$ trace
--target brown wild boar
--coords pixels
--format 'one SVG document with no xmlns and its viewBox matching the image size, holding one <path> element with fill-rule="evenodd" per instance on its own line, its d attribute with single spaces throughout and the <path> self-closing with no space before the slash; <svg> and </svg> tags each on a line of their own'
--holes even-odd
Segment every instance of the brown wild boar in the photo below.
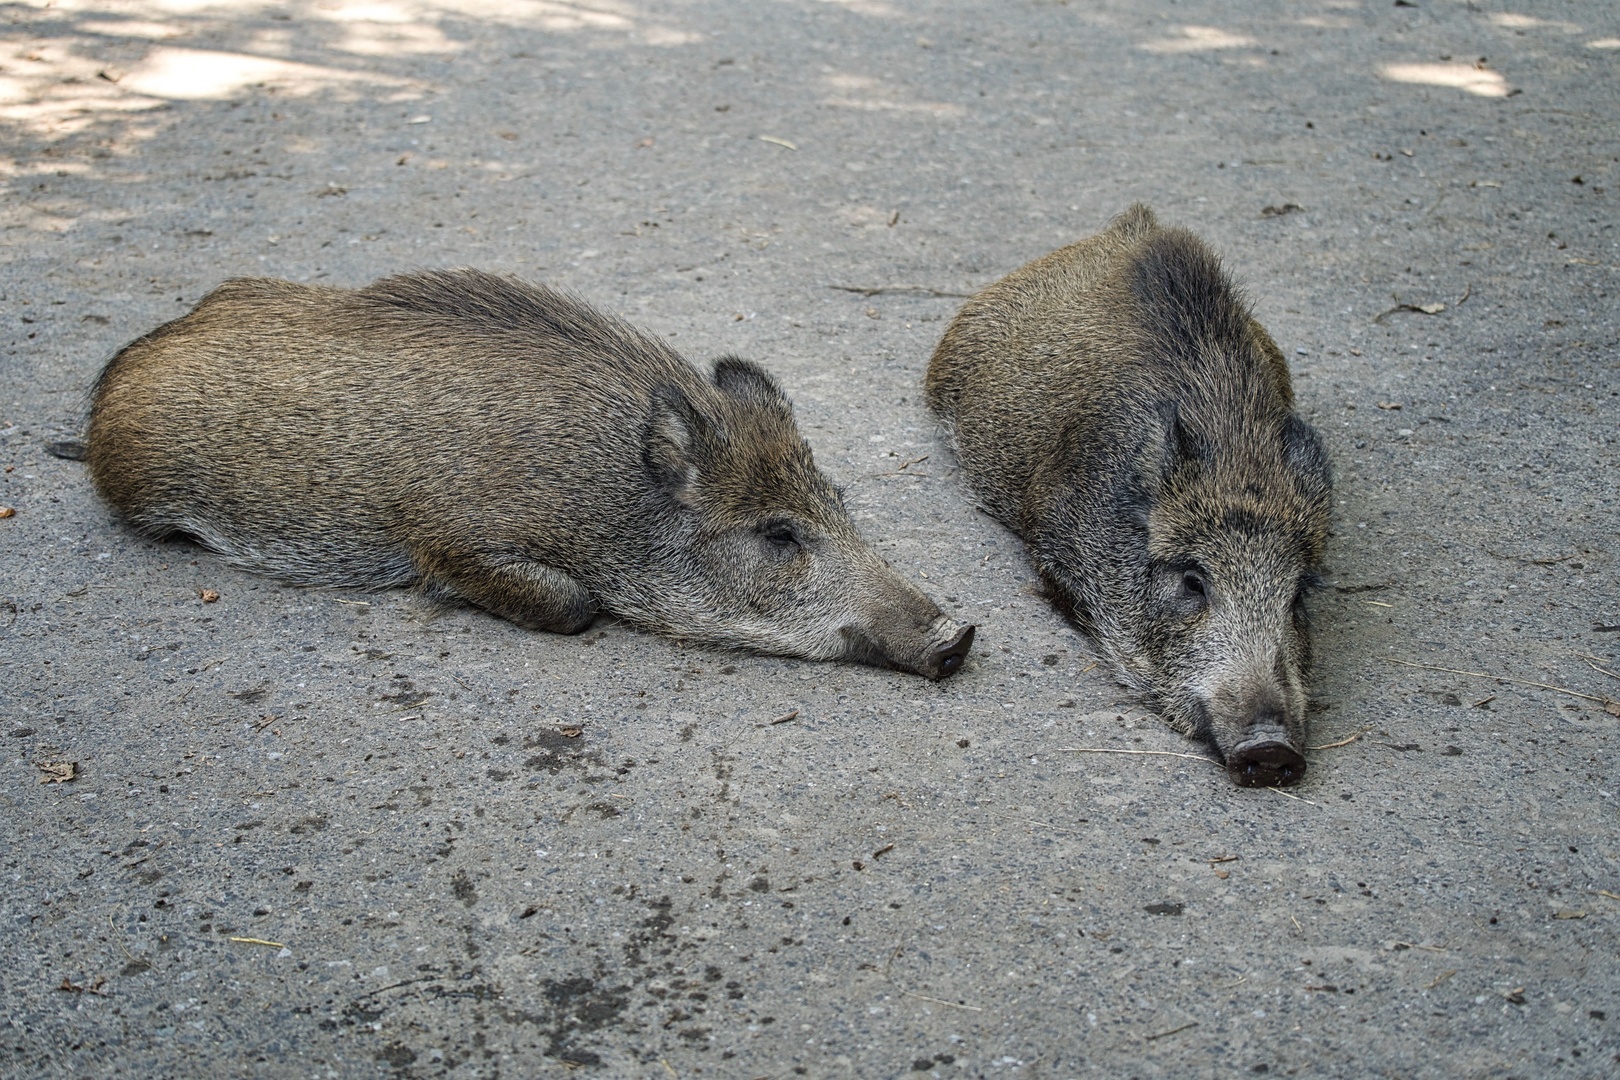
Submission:
<svg viewBox="0 0 1620 1080">
<path fill-rule="evenodd" d="M 1302 778 L 1309 645 L 1305 597 L 1314 584 L 1328 530 L 1331 483 L 1330 463 L 1318 433 L 1295 414 L 1287 362 L 1227 279 L 1210 249 L 1187 230 L 1160 227 L 1148 207 L 1137 204 L 1115 219 L 1105 232 L 1033 261 L 967 301 L 933 354 L 925 383 L 929 405 L 953 427 L 964 469 L 991 514 L 1022 536 L 1054 603 L 1089 636 L 1125 683 L 1146 694 L 1178 730 L 1213 743 L 1239 785 L 1291 784 Z"/>
<path fill-rule="evenodd" d="M 845 659 L 943 678 L 962 666 L 975 629 L 951 620 L 859 537 L 837 490 L 816 467 L 782 390 L 759 366 L 733 357 L 719 359 L 706 379 L 664 342 L 555 291 L 464 268 L 402 274 L 354 291 L 255 278 L 227 281 L 184 316 L 129 344 L 108 363 L 94 389 L 86 459 L 100 493 L 146 536 L 187 535 L 234 565 L 299 584 L 374 589 L 415 584 L 436 597 L 465 601 L 528 628 L 577 633 L 602 609 L 646 628 L 696 642 L 820 660 Z"/>
</svg>

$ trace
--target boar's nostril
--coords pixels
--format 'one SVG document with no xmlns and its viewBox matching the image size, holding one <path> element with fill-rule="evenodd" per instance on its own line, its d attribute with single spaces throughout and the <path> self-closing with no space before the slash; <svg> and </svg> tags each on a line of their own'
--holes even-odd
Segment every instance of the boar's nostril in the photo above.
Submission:
<svg viewBox="0 0 1620 1080">
<path fill-rule="evenodd" d="M 1227 768 L 1232 779 L 1241 786 L 1289 786 L 1302 779 L 1306 770 L 1306 762 L 1302 755 L 1287 743 L 1273 740 L 1258 740 L 1244 743 L 1232 751 L 1227 758 Z"/>
<path fill-rule="evenodd" d="M 976 627 L 971 625 L 962 628 L 951 641 L 939 647 L 933 654 L 933 669 L 936 673 L 932 677 L 936 679 L 943 679 L 953 674 L 962 667 L 973 643 Z"/>
</svg>

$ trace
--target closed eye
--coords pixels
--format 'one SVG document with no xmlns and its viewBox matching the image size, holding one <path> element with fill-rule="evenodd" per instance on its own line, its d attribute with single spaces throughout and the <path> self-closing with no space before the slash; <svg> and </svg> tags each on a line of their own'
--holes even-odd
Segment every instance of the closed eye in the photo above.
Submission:
<svg viewBox="0 0 1620 1080">
<path fill-rule="evenodd" d="M 792 526 L 786 523 L 776 522 L 763 526 L 760 531 L 764 539 L 775 548 L 785 551 L 802 547 L 802 542 Z"/>
</svg>

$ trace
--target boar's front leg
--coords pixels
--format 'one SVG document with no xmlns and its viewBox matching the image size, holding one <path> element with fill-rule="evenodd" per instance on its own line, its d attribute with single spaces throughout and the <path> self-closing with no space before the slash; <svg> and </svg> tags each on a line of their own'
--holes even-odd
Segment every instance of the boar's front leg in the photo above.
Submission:
<svg viewBox="0 0 1620 1080">
<path fill-rule="evenodd" d="M 580 633 L 590 625 L 598 611 L 597 602 L 576 579 L 540 562 L 519 560 L 497 561 L 486 556 L 442 556 L 417 560 L 424 587 L 433 595 L 460 599 L 525 628 L 568 634 Z"/>
</svg>

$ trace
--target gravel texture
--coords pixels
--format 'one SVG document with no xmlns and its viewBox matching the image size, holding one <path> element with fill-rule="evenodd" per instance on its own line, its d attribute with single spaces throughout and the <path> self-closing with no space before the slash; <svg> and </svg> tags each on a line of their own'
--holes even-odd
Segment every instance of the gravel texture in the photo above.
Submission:
<svg viewBox="0 0 1620 1080">
<path fill-rule="evenodd" d="M 1620 10 L 1602 0 L 906 3 L 899 0 L 289 0 L 29 0 L 7 4 L 0 40 L 0 504 L 16 512 L 0 522 L 0 1076 L 11 1077 L 1348 1077 L 1607 1077 L 1620 1068 L 1617 492 Z M 410 266 L 468 263 L 562 286 L 664 335 L 696 361 L 730 351 L 763 361 L 789 389 L 814 450 L 884 554 L 980 631 L 968 668 L 951 681 L 692 649 L 605 620 L 576 639 L 525 632 L 470 610 L 434 610 L 405 592 L 362 596 L 290 588 L 226 569 L 204 551 L 136 539 L 96 499 L 81 466 L 44 448 L 81 430 L 85 390 L 111 352 L 244 273 L 355 285 Z M 1244 791 L 1197 757 L 1078 753 L 1073 748 L 1201 755 L 1112 682 L 1083 641 L 1037 596 L 1019 541 L 979 513 L 919 395 L 922 371 L 961 294 L 1086 233 L 1139 198 L 1219 249 L 1293 364 L 1301 409 L 1324 432 L 1339 475 L 1327 587 L 1315 599 L 1314 746 L 1301 787 Z"/>
</svg>

